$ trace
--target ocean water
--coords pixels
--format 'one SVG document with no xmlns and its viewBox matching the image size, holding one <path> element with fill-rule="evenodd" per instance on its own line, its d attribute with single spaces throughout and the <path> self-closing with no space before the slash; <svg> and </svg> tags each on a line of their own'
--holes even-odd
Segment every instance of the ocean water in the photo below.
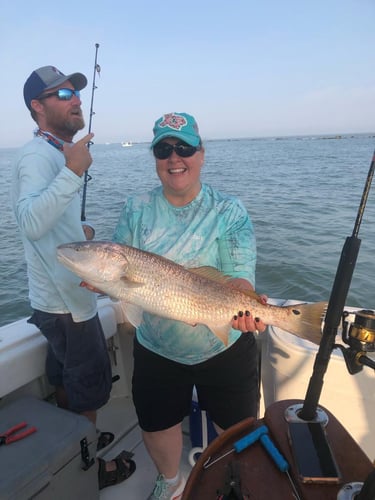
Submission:
<svg viewBox="0 0 375 500">
<path fill-rule="evenodd" d="M 222 140 L 206 141 L 206 159 L 202 174 L 202 180 L 225 192 L 236 195 L 242 199 L 253 221 L 257 238 L 258 259 L 257 263 L 256 288 L 271 297 L 309 301 L 328 300 L 330 295 L 342 249 L 346 238 L 352 234 L 374 150 L 375 137 L 370 134 L 331 137 L 327 136 Z M 148 144 L 137 144 L 123 149 L 120 144 L 94 145 L 90 148 L 94 162 L 89 172 L 93 179 L 87 184 L 86 217 L 96 228 L 96 239 L 110 239 L 125 198 L 137 192 L 150 189 L 159 183 L 155 171 L 153 158 Z M 0 326 L 29 315 L 27 279 L 23 250 L 11 208 L 10 197 L 11 163 L 16 149 L 0 149 L 0 167 L 2 174 L 0 195 Z M 370 190 L 359 233 L 361 244 L 347 300 L 347 305 L 375 309 L 375 185 Z"/>
</svg>

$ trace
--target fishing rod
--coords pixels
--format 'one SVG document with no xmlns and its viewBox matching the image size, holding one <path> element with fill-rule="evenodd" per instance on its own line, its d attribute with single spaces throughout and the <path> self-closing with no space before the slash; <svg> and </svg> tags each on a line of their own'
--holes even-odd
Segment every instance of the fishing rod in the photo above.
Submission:
<svg viewBox="0 0 375 500">
<path fill-rule="evenodd" d="M 311 376 L 302 409 L 297 416 L 304 420 L 313 420 L 316 415 L 317 406 L 323 385 L 323 380 L 333 348 L 338 347 L 343 351 L 346 364 L 350 373 L 354 373 L 353 364 L 358 363 L 375 368 L 375 363 L 362 352 L 364 342 L 361 342 L 361 349 L 358 350 L 359 345 L 351 342 L 343 334 L 343 340 L 351 346 L 347 351 L 343 346 L 335 344 L 335 339 L 341 319 L 345 317 L 344 309 L 361 242 L 358 238 L 358 234 L 367 200 L 375 168 L 375 152 L 374 152 L 364 188 L 353 231 L 351 236 L 346 238 L 342 251 L 330 297 L 326 314 L 322 337 L 313 367 L 313 372 Z M 363 311 L 367 317 L 373 315 L 374 319 L 373 323 L 361 319 L 360 323 L 365 324 L 366 337 L 372 332 L 372 338 L 375 339 L 375 329 L 371 332 L 371 328 L 375 322 L 374 311 Z"/>
<path fill-rule="evenodd" d="M 89 120 L 88 133 L 91 133 L 92 116 L 96 113 L 93 111 L 94 93 L 96 88 L 95 81 L 96 77 L 96 73 L 100 74 L 100 67 L 97 63 L 97 56 L 99 45 L 97 42 L 95 45 L 96 50 L 95 51 L 95 59 L 93 76 L 93 80 L 91 98 L 90 113 Z M 81 222 L 86 221 L 85 207 L 86 203 L 87 185 L 89 181 L 93 178 L 89 175 L 86 169 L 84 176 L 84 182 L 82 195 L 81 218 Z M 87 145 L 88 149 L 93 143 L 91 140 Z"/>
</svg>

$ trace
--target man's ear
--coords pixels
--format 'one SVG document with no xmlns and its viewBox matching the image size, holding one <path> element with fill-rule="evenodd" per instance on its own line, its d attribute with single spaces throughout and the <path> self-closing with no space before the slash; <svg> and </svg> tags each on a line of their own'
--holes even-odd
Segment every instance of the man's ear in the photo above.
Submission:
<svg viewBox="0 0 375 500">
<path fill-rule="evenodd" d="M 35 99 L 32 99 L 30 103 L 31 107 L 34 111 L 36 113 L 41 113 L 43 109 L 43 105 L 42 104 L 39 100 Z"/>
</svg>

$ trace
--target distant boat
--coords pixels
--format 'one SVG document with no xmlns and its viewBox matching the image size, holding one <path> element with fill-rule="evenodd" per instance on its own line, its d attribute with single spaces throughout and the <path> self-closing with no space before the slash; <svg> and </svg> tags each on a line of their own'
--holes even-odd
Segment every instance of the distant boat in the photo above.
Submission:
<svg viewBox="0 0 375 500">
<path fill-rule="evenodd" d="M 121 143 L 122 147 L 131 147 L 133 145 L 131 141 L 126 141 Z"/>
</svg>

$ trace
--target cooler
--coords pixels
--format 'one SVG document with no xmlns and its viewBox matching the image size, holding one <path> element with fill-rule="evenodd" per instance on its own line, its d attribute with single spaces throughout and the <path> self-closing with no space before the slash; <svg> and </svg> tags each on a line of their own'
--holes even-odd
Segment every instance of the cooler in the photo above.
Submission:
<svg viewBox="0 0 375 500">
<path fill-rule="evenodd" d="M 12 427 L 22 422 L 27 422 L 27 427 L 20 432 L 35 425 L 37 431 L 20 440 L 6 445 L 0 445 L 0 500 L 25 500 L 31 498 L 37 500 L 79 500 L 88 499 L 92 500 L 99 499 L 97 468 L 95 463 L 96 447 L 96 428 L 86 417 L 64 410 L 44 401 L 31 397 L 23 397 L 5 406 L 0 409 L 0 435 Z"/>
</svg>

